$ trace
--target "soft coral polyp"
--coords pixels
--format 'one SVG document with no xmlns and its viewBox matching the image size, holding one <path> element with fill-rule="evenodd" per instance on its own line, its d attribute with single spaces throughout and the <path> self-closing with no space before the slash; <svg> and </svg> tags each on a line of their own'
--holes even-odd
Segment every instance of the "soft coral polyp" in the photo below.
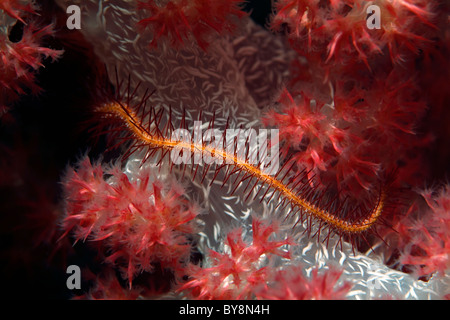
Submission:
<svg viewBox="0 0 450 320">
<path fill-rule="evenodd" d="M 399 220 L 395 227 L 399 234 L 393 234 L 391 239 L 395 240 L 400 252 L 400 257 L 399 262 L 401 267 L 405 267 L 413 272 L 416 276 L 429 276 L 438 272 L 445 274 L 450 267 L 450 187 L 447 185 L 435 192 L 427 191 L 420 192 L 425 201 L 426 205 L 419 205 L 420 201 L 418 201 L 411 207 L 406 216 Z"/>
<path fill-rule="evenodd" d="M 156 47 L 162 38 L 168 38 L 171 44 L 175 47 L 179 47 L 192 36 L 204 51 L 208 46 L 210 40 L 208 37 L 212 34 L 220 34 L 234 29 L 234 23 L 231 16 L 240 17 L 246 14 L 238 7 L 242 0 L 174 0 L 166 1 L 160 4 L 153 0 L 145 2 L 139 2 L 138 8 L 147 12 L 150 16 L 140 21 L 139 26 L 143 28 L 149 28 L 153 34 L 153 39 L 150 46 Z"/>
<path fill-rule="evenodd" d="M 21 14 L 25 12 L 28 13 L 36 13 L 30 4 L 24 4 L 24 1 L 18 0 L 3 0 L 1 1 L 0 2 L 0 10 L 2 10 L 6 12 L 9 16 L 22 22 L 22 24 L 26 22 L 22 19 Z"/>
<path fill-rule="evenodd" d="M 283 300 L 344 300 L 353 286 L 351 282 L 341 281 L 342 271 L 335 267 L 328 268 L 319 274 L 318 269 L 313 268 L 310 279 L 303 275 L 304 269 L 302 266 L 297 266 L 293 265 L 283 269 L 279 270 L 272 275 L 269 286 L 261 287 L 257 293 L 258 299 Z"/>
<path fill-rule="evenodd" d="M 271 271 L 271 266 L 263 266 L 261 263 L 264 257 L 269 260 L 276 256 L 290 258 L 290 252 L 282 250 L 282 247 L 291 243 L 290 239 L 277 239 L 278 228 L 277 224 L 264 221 L 258 219 L 254 219 L 252 224 L 253 234 L 253 241 L 250 245 L 242 239 L 243 233 L 243 229 L 235 229 L 228 234 L 225 242 L 229 249 L 230 253 L 221 253 L 211 250 L 209 256 L 211 265 L 209 267 L 201 268 L 197 266 L 192 266 L 189 281 L 182 285 L 179 290 L 187 292 L 190 297 L 197 299 L 207 300 L 226 299 L 249 299 L 254 297 L 254 290 L 260 286 L 264 286 Z"/>
<path fill-rule="evenodd" d="M 40 92 L 40 87 L 36 84 L 35 77 L 35 71 L 43 66 L 43 59 L 50 58 L 54 61 L 62 55 L 63 51 L 44 47 L 41 44 L 44 38 L 53 34 L 53 26 L 49 25 L 45 27 L 40 28 L 30 23 L 24 27 L 23 35 L 21 41 L 17 42 L 11 42 L 6 35 L 0 33 L 0 95 L 0 111 L 9 107 L 18 99 L 20 95 L 24 94 L 29 90 L 34 94 Z"/>
<path fill-rule="evenodd" d="M 388 51 L 393 62 L 400 62 L 414 57 L 420 49 L 427 50 L 432 43 L 429 39 L 430 33 L 436 28 L 433 24 L 433 9 L 432 4 L 421 0 L 385 0 L 371 1 L 359 0 L 337 1 L 299 0 L 280 0 L 277 5 L 278 10 L 272 22 L 272 28 L 279 31 L 286 24 L 289 30 L 288 36 L 292 46 L 301 54 L 308 56 L 315 55 L 321 56 L 322 62 L 333 68 L 332 63 L 346 64 L 353 65 L 355 60 L 362 61 L 371 70 L 370 60 Z M 370 4 L 380 7 L 382 24 L 380 29 L 369 29 L 366 24 L 367 14 L 367 8 Z"/>
<path fill-rule="evenodd" d="M 184 190 L 174 181 L 165 181 L 154 178 L 151 167 L 140 171 L 133 180 L 116 167 L 105 169 L 99 165 L 94 165 L 86 158 L 81 162 L 77 171 L 70 169 L 65 183 L 65 189 L 67 196 L 67 215 L 63 223 L 66 233 L 73 232 L 76 240 L 84 240 L 94 241 L 109 252 L 108 256 L 104 257 L 104 261 L 116 266 L 121 270 L 124 278 L 128 280 L 131 288 L 133 278 L 138 274 L 145 271 L 152 272 L 154 262 L 158 263 L 164 268 L 177 272 L 182 272 L 184 265 L 189 259 L 191 248 L 189 237 L 197 229 L 194 220 L 200 211 L 195 205 L 184 198 Z M 108 180 L 103 179 L 105 175 L 111 176 Z"/>
</svg>

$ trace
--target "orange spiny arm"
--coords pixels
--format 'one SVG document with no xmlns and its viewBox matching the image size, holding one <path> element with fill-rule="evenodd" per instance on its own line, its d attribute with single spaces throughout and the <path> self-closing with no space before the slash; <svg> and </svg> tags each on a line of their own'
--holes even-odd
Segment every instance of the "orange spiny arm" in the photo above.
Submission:
<svg viewBox="0 0 450 320">
<path fill-rule="evenodd" d="M 269 184 L 273 189 L 277 191 L 295 207 L 302 209 L 306 212 L 325 223 L 336 228 L 341 232 L 353 234 L 357 234 L 369 230 L 377 221 L 382 214 L 386 199 L 386 194 L 384 190 L 381 191 L 376 205 L 370 212 L 369 216 L 357 222 L 350 222 L 337 216 L 326 210 L 320 208 L 292 190 L 281 181 L 275 177 L 265 173 L 258 167 L 245 161 L 232 154 L 228 154 L 226 151 L 217 149 L 197 143 L 182 141 L 176 141 L 166 137 L 160 137 L 151 134 L 140 124 L 141 120 L 129 107 L 116 103 L 103 106 L 99 111 L 112 114 L 117 117 L 124 123 L 137 139 L 145 144 L 170 150 L 176 147 L 182 149 L 186 149 L 203 154 L 217 154 L 221 156 L 231 164 L 237 166 L 246 172 L 257 178 L 258 180 Z"/>
</svg>

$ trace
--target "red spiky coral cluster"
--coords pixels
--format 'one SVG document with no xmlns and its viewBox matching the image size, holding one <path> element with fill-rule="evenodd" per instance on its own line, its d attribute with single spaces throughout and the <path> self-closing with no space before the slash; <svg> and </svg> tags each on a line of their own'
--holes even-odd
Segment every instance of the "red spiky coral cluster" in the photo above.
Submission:
<svg viewBox="0 0 450 320">
<path fill-rule="evenodd" d="M 283 0 L 277 2 L 277 13 L 274 18 L 272 24 L 273 29 L 279 30 L 287 24 L 289 31 L 289 39 L 293 47 L 301 53 L 308 55 L 315 55 L 325 63 L 332 62 L 340 64 L 352 64 L 357 61 L 362 62 L 370 69 L 371 65 L 369 60 L 388 51 L 393 62 L 400 62 L 409 56 L 414 55 L 420 50 L 431 46 L 430 33 L 436 28 L 433 24 L 433 2 L 420 0 L 397 0 L 393 1 L 383 0 L 373 1 L 357 0 L 333 1 L 305 0 Z M 367 10 L 371 4 L 379 7 L 382 21 L 379 29 L 368 29 L 366 19 L 369 14 L 373 14 L 372 10 Z M 327 67 L 333 68 L 332 64 Z"/>
<path fill-rule="evenodd" d="M 319 274 L 318 269 L 313 269 L 309 279 L 303 275 L 304 269 L 300 266 L 290 266 L 281 270 L 274 274 L 272 279 L 268 286 L 261 287 L 257 293 L 258 299 L 283 300 L 344 300 L 353 285 L 349 282 L 338 283 L 343 272 L 337 268 L 333 267 Z"/>
<path fill-rule="evenodd" d="M 428 190 L 420 193 L 425 201 L 425 205 L 418 200 L 410 208 L 407 214 L 398 221 L 394 227 L 397 233 L 391 234 L 389 238 L 400 255 L 398 263 L 395 267 L 411 272 L 418 276 L 429 276 L 437 272 L 444 274 L 450 268 L 450 186 L 445 186 L 435 192 Z"/>
<path fill-rule="evenodd" d="M 434 25 L 433 3 L 418 0 L 390 1 L 348 1 L 285 0 L 277 2 L 277 12 L 272 21 L 272 29 L 277 30 L 286 29 L 289 42 L 300 56 L 293 64 L 291 81 L 280 98 L 281 110 L 271 111 L 263 118 L 264 124 L 279 127 L 286 154 L 289 149 L 299 168 L 305 168 L 326 185 L 335 186 L 342 194 L 357 197 L 372 190 L 376 182 L 387 172 L 398 171 L 398 185 L 414 185 L 428 174 L 419 155 L 430 142 L 430 136 L 420 132 L 420 123 L 429 108 L 428 102 L 419 81 L 419 72 L 426 73 L 426 67 L 416 68 L 416 61 L 434 52 L 433 43 L 442 36 Z M 380 29 L 369 29 L 367 20 L 369 4 L 379 6 L 381 20 Z"/>
<path fill-rule="evenodd" d="M 158 1 L 150 0 L 150 1 L 138 3 L 138 8 L 147 11 L 150 17 L 143 19 L 139 22 L 139 26 L 143 28 L 149 28 L 153 34 L 153 39 L 150 45 L 156 47 L 161 38 L 168 38 L 172 46 L 178 47 L 191 37 L 193 37 L 202 49 L 206 50 L 210 40 L 208 37 L 212 34 L 222 34 L 227 31 L 232 31 L 235 27 L 231 18 L 232 16 L 241 17 L 245 14 L 239 7 L 243 0 L 180 0 Z"/>
<path fill-rule="evenodd" d="M 303 101 L 296 102 L 288 91 L 283 91 L 279 101 L 282 105 L 281 113 L 273 110 L 268 112 L 262 121 L 267 125 L 275 126 L 280 124 L 280 139 L 285 142 L 283 149 L 285 155 L 292 149 L 296 151 L 291 159 L 309 171 L 310 178 L 313 176 L 317 177 L 316 181 L 327 182 L 334 176 L 335 182 L 344 183 L 353 178 L 362 186 L 366 188 L 370 186 L 359 174 L 361 172 L 368 173 L 372 176 L 376 175 L 378 164 L 363 158 L 361 139 L 349 130 L 348 123 L 343 124 L 332 120 L 324 111 L 327 107 L 322 103 L 318 103 L 305 96 L 299 99 Z M 331 108 L 325 111 L 333 112 Z M 348 172 L 349 167 L 352 171 Z"/>
<path fill-rule="evenodd" d="M 48 26 L 40 29 L 30 25 L 25 27 L 22 40 L 17 43 L 10 42 L 5 35 L 0 34 L 0 58 L 3 63 L 0 67 L 1 72 L 0 83 L 2 92 L 0 106 L 5 107 L 17 100 L 20 95 L 25 94 L 28 89 L 34 94 L 39 92 L 40 88 L 35 82 L 35 76 L 34 71 L 43 66 L 42 59 L 50 57 L 54 60 L 58 58 L 63 52 L 40 46 L 40 41 L 46 36 L 52 34 L 52 27 Z"/>
<path fill-rule="evenodd" d="M 282 250 L 282 246 L 290 244 L 290 240 L 280 240 L 271 238 L 278 230 L 276 224 L 269 224 L 260 220 L 254 219 L 252 223 L 253 237 L 253 242 L 249 245 L 242 239 L 243 231 L 239 229 L 234 230 L 227 235 L 225 245 L 229 247 L 230 253 L 220 253 L 213 250 L 209 251 L 209 257 L 211 261 L 211 267 L 201 268 L 197 266 L 193 266 L 190 275 L 190 279 L 179 289 L 188 291 L 190 297 L 197 299 L 211 300 L 212 299 L 249 299 L 253 297 L 255 288 L 264 285 L 271 271 L 270 267 L 261 266 L 261 261 L 265 256 L 270 262 L 271 256 L 278 256 L 286 258 L 290 257 L 289 252 Z"/>
<path fill-rule="evenodd" d="M 22 23 L 26 23 L 25 22 L 21 17 L 22 13 L 25 12 L 31 13 L 35 13 L 34 9 L 32 8 L 31 4 L 23 4 L 24 1 L 18 0 L 2 0 L 0 3 L 0 10 L 1 10 L 5 11 L 8 15 L 22 22 Z"/>
<path fill-rule="evenodd" d="M 428 140 L 424 137 L 420 138 L 415 135 L 417 123 L 426 111 L 426 105 L 417 95 L 417 88 L 412 81 L 401 82 L 393 71 L 385 81 L 373 80 L 370 90 L 364 89 L 361 85 L 350 82 L 337 84 L 333 104 L 328 104 L 310 97 L 305 93 L 295 95 L 286 90 L 281 95 L 279 101 L 281 106 L 280 110 L 269 110 L 262 120 L 267 125 L 279 127 L 280 139 L 284 141 L 283 150 L 285 154 L 294 151 L 291 160 L 296 162 L 301 169 L 305 168 L 324 185 L 337 185 L 343 194 L 350 193 L 357 196 L 361 191 L 369 191 L 377 181 L 382 170 L 394 170 L 400 161 L 405 163 L 402 173 L 403 182 L 413 183 L 418 180 L 413 174 L 417 169 L 418 162 L 408 157 L 408 152 L 425 144 Z M 396 144 L 396 148 L 385 148 Z"/>
<path fill-rule="evenodd" d="M 53 26 L 49 25 L 41 28 L 31 22 L 24 26 L 22 39 L 18 42 L 11 42 L 6 34 L 0 33 L 0 72 L 0 115 L 4 112 L 18 99 L 20 95 L 26 94 L 28 90 L 35 94 L 40 91 L 40 87 L 36 84 L 35 77 L 35 71 L 43 66 L 43 60 L 50 57 L 54 61 L 62 55 L 63 51 L 47 48 L 41 46 L 44 38 L 53 34 Z M 25 21 L 20 17 L 21 12 L 25 12 L 36 13 L 30 6 L 24 6 L 18 1 L 3 1 L 0 5 L 0 9 L 4 10 L 11 16 L 23 22 Z"/>
<path fill-rule="evenodd" d="M 346 282 L 337 284 L 342 272 L 336 268 L 332 268 L 319 275 L 317 269 L 313 270 L 312 277 L 308 280 L 303 274 L 303 268 L 299 266 L 290 266 L 286 268 L 277 268 L 275 260 L 278 256 L 287 259 L 291 259 L 291 253 L 282 249 L 283 246 L 294 244 L 290 239 L 280 240 L 279 230 L 276 223 L 258 219 L 254 219 L 252 223 L 253 239 L 252 243 L 246 243 L 243 239 L 243 229 L 235 229 L 228 234 L 225 243 L 229 248 L 229 252 L 221 253 L 212 250 L 209 252 L 210 266 L 202 268 L 198 266 L 192 266 L 189 280 L 178 289 L 187 293 L 190 298 L 206 300 L 239 299 L 298 299 L 302 300 L 313 299 L 344 299 L 353 285 Z"/>
<path fill-rule="evenodd" d="M 195 218 L 199 213 L 199 209 L 184 197 L 185 190 L 176 181 L 166 182 L 154 178 L 150 168 L 140 171 L 133 181 L 117 167 L 105 169 L 98 165 L 92 165 L 87 157 L 80 164 L 78 171 L 70 169 L 65 184 L 65 189 L 67 196 L 67 215 L 63 223 L 66 233 L 73 232 L 76 241 L 84 241 L 88 240 L 96 243 L 99 251 L 105 253 L 104 261 L 116 266 L 122 273 L 124 279 L 128 279 L 130 288 L 134 277 L 143 272 L 151 272 L 156 262 L 164 269 L 169 269 L 175 272 L 183 272 L 184 265 L 188 262 L 191 250 L 190 235 L 196 231 Z M 106 174 L 111 176 L 105 181 Z"/>
</svg>

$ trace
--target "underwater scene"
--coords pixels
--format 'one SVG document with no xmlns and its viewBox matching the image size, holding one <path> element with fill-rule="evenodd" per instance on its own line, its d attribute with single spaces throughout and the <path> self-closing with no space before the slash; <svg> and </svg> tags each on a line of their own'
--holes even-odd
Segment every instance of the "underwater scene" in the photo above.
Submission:
<svg viewBox="0 0 450 320">
<path fill-rule="evenodd" d="M 103 300 L 450 300 L 450 2 L 446 0 L 199 0 L 0 0 L 0 262 L 3 288 L 9 298 Z M 189 314 L 188 306 L 179 312 Z"/>
</svg>

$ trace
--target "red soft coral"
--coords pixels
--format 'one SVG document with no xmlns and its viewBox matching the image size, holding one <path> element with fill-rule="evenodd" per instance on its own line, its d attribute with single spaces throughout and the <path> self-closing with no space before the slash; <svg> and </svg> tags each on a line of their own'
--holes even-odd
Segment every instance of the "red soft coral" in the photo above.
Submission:
<svg viewBox="0 0 450 320">
<path fill-rule="evenodd" d="M 239 5 L 243 0 L 173 0 L 158 2 L 151 0 L 146 2 L 139 2 L 138 8 L 148 11 L 150 17 L 143 19 L 139 22 L 139 26 L 143 28 L 150 28 L 153 34 L 153 40 L 150 45 L 156 47 L 161 37 L 167 37 L 173 46 L 179 46 L 192 35 L 203 50 L 207 49 L 210 40 L 207 38 L 214 33 L 221 34 L 225 31 L 230 31 L 234 29 L 234 24 L 230 18 L 232 16 L 242 17 L 245 13 L 240 9 Z"/>
<path fill-rule="evenodd" d="M 373 3 L 380 6 L 381 10 L 382 19 L 381 29 L 378 33 L 378 38 L 381 45 L 387 47 L 392 61 L 399 62 L 412 57 L 418 54 L 420 50 L 426 51 L 433 48 L 433 41 L 434 34 L 437 28 L 433 23 L 435 15 L 434 12 L 437 6 L 437 2 L 422 0 L 396 0 L 394 1 L 380 0 Z"/>
<path fill-rule="evenodd" d="M 283 0 L 277 2 L 276 6 L 277 10 L 276 14 L 272 20 L 271 25 L 274 30 L 281 30 L 286 24 L 290 28 L 289 33 L 290 38 L 307 39 L 309 48 L 311 48 L 312 40 L 312 31 L 322 19 L 322 13 L 319 7 L 319 0 Z"/>
<path fill-rule="evenodd" d="M 273 223 L 269 224 L 254 218 L 252 225 L 253 231 L 253 243 L 247 244 L 242 238 L 242 229 L 237 229 L 229 233 L 225 243 L 229 247 L 230 253 L 221 253 L 211 250 L 209 254 L 211 261 L 211 266 L 206 268 L 195 266 L 190 274 L 190 280 L 183 285 L 180 289 L 181 291 L 186 290 L 191 297 L 197 299 L 251 299 L 254 295 L 254 289 L 264 285 L 268 279 L 268 275 L 271 269 L 270 266 L 263 266 L 262 262 L 265 258 L 270 260 L 272 256 L 280 256 L 286 258 L 290 257 L 289 253 L 281 249 L 282 246 L 290 244 L 290 240 L 272 240 L 271 236 L 278 231 L 277 225 Z"/>
<path fill-rule="evenodd" d="M 24 27 L 23 36 L 20 42 L 14 43 L 9 41 L 6 35 L 0 33 L 0 59 L 2 63 L 0 65 L 0 111 L 8 108 L 17 100 L 20 95 L 25 94 L 27 89 L 34 93 L 39 92 L 40 88 L 35 82 L 35 71 L 43 66 L 43 59 L 49 57 L 54 60 L 60 57 L 63 51 L 42 47 L 41 44 L 43 38 L 53 33 L 52 26 L 50 25 L 40 29 L 31 24 Z"/>
<path fill-rule="evenodd" d="M 444 274 L 448 272 L 450 267 L 450 187 L 446 186 L 436 192 L 426 191 L 421 193 L 427 204 L 420 204 L 419 200 L 409 209 L 408 214 L 399 220 L 394 227 L 398 233 L 391 234 L 389 238 L 391 242 L 395 242 L 396 246 L 400 252 L 400 257 L 398 261 L 399 267 L 418 276 L 429 276 L 437 272 Z"/>
<path fill-rule="evenodd" d="M 280 30 L 285 23 L 289 29 L 289 38 L 292 45 L 300 53 L 307 56 L 316 55 L 321 57 L 322 62 L 326 64 L 332 61 L 352 66 L 356 59 L 362 61 L 370 69 L 370 59 L 383 53 L 384 49 L 388 50 L 393 61 L 397 62 L 417 54 L 419 48 L 425 49 L 431 45 L 430 38 L 435 28 L 433 24 L 432 4 L 422 0 L 397 0 L 393 1 L 381 0 L 368 2 L 364 0 L 352 0 L 321 2 L 317 0 L 282 0 L 277 3 L 277 12 L 272 21 L 272 27 L 276 30 Z M 367 26 L 367 9 L 369 5 L 375 5 L 379 7 L 382 22 L 380 28 L 371 30 Z M 334 65 L 328 66 L 335 69 Z M 325 57 L 324 52 L 328 52 Z"/>
<path fill-rule="evenodd" d="M 3 0 L 1 1 L 0 2 L 0 10 L 4 10 L 7 14 L 13 18 L 25 23 L 25 22 L 21 17 L 21 13 L 25 12 L 26 13 L 35 13 L 34 9 L 32 8 L 31 4 L 24 4 L 24 1 L 20 0 Z"/>
<path fill-rule="evenodd" d="M 333 267 L 319 274 L 317 269 L 313 269 L 310 279 L 303 275 L 304 269 L 300 266 L 291 266 L 274 273 L 268 286 L 261 287 L 257 294 L 258 299 L 283 300 L 343 300 L 351 289 L 353 285 L 349 282 L 338 283 L 343 271 Z"/>
<path fill-rule="evenodd" d="M 158 180 L 152 174 L 151 168 L 141 170 L 132 180 L 118 168 L 105 169 L 98 165 L 92 165 L 87 157 L 80 164 L 78 171 L 70 170 L 65 183 L 65 188 L 67 196 L 67 216 L 64 221 L 64 226 L 67 234 L 70 230 L 74 233 L 76 240 L 89 240 L 97 242 L 111 254 L 105 258 L 106 262 L 117 265 L 131 286 L 133 278 L 138 274 L 144 271 L 152 271 L 153 264 L 158 263 L 162 268 L 166 268 L 176 272 L 182 272 L 184 265 L 189 259 L 191 248 L 189 236 L 196 231 L 195 218 L 199 213 L 199 209 L 184 198 L 184 189 L 176 182 Z M 112 175 L 106 182 L 104 175 Z"/>
<path fill-rule="evenodd" d="M 332 146 L 335 151 L 340 150 L 339 143 L 333 144 L 342 137 L 343 133 L 333 126 L 333 124 L 327 121 L 327 117 L 321 111 L 324 105 L 317 105 L 310 99 L 304 96 L 302 102 L 296 104 L 290 93 L 285 90 L 282 93 L 279 100 L 283 107 L 282 114 L 270 110 L 263 120 L 266 125 L 279 125 L 281 139 L 298 150 L 307 149 L 302 152 L 297 160 L 308 165 L 312 169 L 326 170 L 326 163 L 329 156 L 322 151 L 326 145 Z"/>
<path fill-rule="evenodd" d="M 283 154 L 293 153 L 290 159 L 296 163 L 299 170 L 306 169 L 309 173 L 310 177 L 315 176 L 316 180 L 326 183 L 342 183 L 343 191 L 352 184 L 351 179 L 356 180 L 360 188 L 368 189 L 370 184 L 367 177 L 376 176 L 379 169 L 378 163 L 364 157 L 362 152 L 363 138 L 358 135 L 359 131 L 352 132 L 351 124 L 343 116 L 336 113 L 331 106 L 311 99 L 305 96 L 301 97 L 300 101 L 296 102 L 289 92 L 285 90 L 280 97 L 281 107 L 281 112 L 271 110 L 264 117 L 262 122 L 266 125 L 279 127 L 280 139 L 283 143 Z"/>
<path fill-rule="evenodd" d="M 348 79 L 336 82 L 333 92 L 333 99 L 329 102 L 311 98 L 303 92 L 291 94 L 286 89 L 281 93 L 279 110 L 269 110 L 262 120 L 265 125 L 278 127 L 280 140 L 283 144 L 283 154 L 296 163 L 300 171 L 304 169 L 322 185 L 338 187 L 342 195 L 358 196 L 362 193 L 370 192 L 379 182 L 385 173 L 397 171 L 398 175 L 397 184 L 414 184 L 424 177 L 427 171 L 421 168 L 422 160 L 420 153 L 414 157 L 408 156 L 428 146 L 431 138 L 427 135 L 416 136 L 416 128 L 422 118 L 426 113 L 427 107 L 413 78 L 402 77 L 395 71 L 391 71 L 382 79 L 375 78 L 361 83 Z"/>
</svg>

